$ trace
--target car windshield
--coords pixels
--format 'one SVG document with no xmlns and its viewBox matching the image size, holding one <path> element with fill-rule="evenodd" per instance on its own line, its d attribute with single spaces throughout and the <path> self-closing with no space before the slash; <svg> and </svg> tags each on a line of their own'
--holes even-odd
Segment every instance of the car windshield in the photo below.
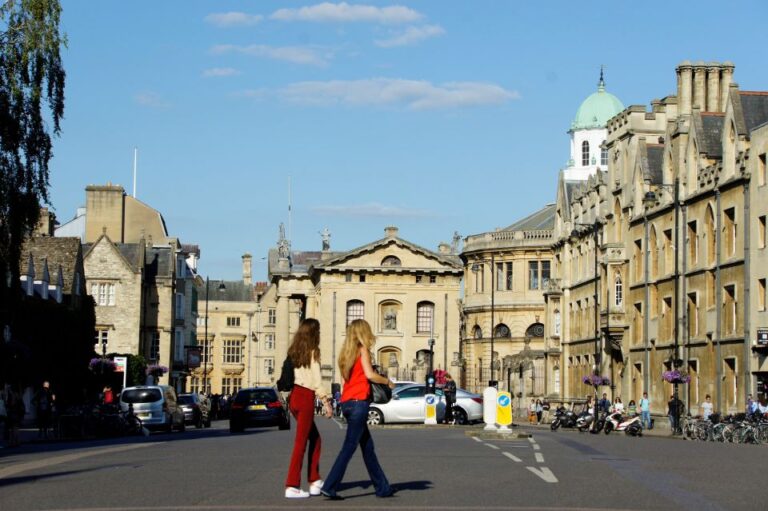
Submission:
<svg viewBox="0 0 768 511">
<path fill-rule="evenodd" d="M 178 403 L 183 404 L 194 404 L 194 397 L 191 395 L 179 395 L 178 398 Z"/>
<path fill-rule="evenodd" d="M 161 400 L 162 395 L 159 389 L 151 388 L 149 389 L 127 389 L 122 393 L 121 400 L 126 403 L 153 403 Z"/>
<path fill-rule="evenodd" d="M 271 389 L 253 389 L 249 390 L 243 390 L 238 393 L 234 402 L 241 403 L 258 403 L 273 402 L 278 400 L 276 392 Z"/>
</svg>

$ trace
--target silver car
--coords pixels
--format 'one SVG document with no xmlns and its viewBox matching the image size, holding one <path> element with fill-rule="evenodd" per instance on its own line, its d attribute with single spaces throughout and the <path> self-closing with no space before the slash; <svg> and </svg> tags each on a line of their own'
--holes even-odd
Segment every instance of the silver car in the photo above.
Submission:
<svg viewBox="0 0 768 511">
<path fill-rule="evenodd" d="M 370 404 L 367 424 L 374 425 L 386 423 L 401 423 L 405 422 L 418 423 L 423 423 L 425 419 L 425 396 L 426 388 L 424 384 L 416 384 L 396 388 L 393 392 L 393 398 L 386 404 Z M 457 389 L 457 397 L 454 409 L 454 417 L 457 424 L 465 424 L 482 419 L 483 400 L 481 395 L 471 393 L 462 389 Z M 437 419 L 440 423 L 445 415 L 445 398 L 441 389 L 436 389 L 436 395 L 438 399 L 437 408 Z"/>
<path fill-rule="evenodd" d="M 185 431 L 185 422 L 184 413 L 178 403 L 174 388 L 167 385 L 156 385 L 152 386 L 138 386 L 125 388 L 120 395 L 120 409 L 127 412 L 131 407 L 134 414 L 141 420 L 143 425 L 149 429 L 160 429 L 169 433 L 176 429 L 180 431 Z"/>
</svg>

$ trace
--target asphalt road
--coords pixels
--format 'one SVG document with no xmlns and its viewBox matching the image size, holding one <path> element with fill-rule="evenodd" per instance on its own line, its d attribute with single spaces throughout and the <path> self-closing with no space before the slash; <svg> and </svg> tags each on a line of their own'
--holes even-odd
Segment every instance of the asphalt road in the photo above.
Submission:
<svg viewBox="0 0 768 511">
<path fill-rule="evenodd" d="M 517 440 L 477 440 L 466 435 L 467 428 L 454 427 L 378 428 L 373 433 L 380 460 L 397 493 L 392 499 L 376 499 L 359 454 L 353 459 L 340 492 L 347 499 L 336 503 L 320 497 L 303 500 L 286 500 L 283 487 L 294 431 L 279 431 L 275 428 L 247 430 L 244 434 L 230 435 L 223 421 L 208 430 L 187 429 L 187 433 L 98 442 L 47 444 L 0 450 L 0 511 L 33 510 L 121 510 L 176 509 L 188 510 L 327 509 L 540 509 L 745 510 L 768 511 L 768 485 L 766 481 L 768 447 L 690 442 L 664 438 L 593 435 L 567 431 L 531 430 L 533 438 Z M 323 439 L 322 473 L 328 472 L 345 433 L 336 422 L 318 419 Z"/>
</svg>

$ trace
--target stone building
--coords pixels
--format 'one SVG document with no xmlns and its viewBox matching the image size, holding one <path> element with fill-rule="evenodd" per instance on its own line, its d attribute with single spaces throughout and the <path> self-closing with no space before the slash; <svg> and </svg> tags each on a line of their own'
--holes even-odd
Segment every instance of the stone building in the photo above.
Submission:
<svg viewBox="0 0 768 511">
<path fill-rule="evenodd" d="M 761 233 L 765 235 L 761 174 L 765 162 L 764 125 L 768 120 L 768 93 L 741 91 L 732 80 L 734 67 L 729 63 L 683 63 L 677 69 L 677 94 L 652 101 L 650 109 L 634 104 L 609 120 L 605 149 L 608 153 L 608 167 L 578 185 L 560 179 L 555 227 L 555 274 L 560 287 L 548 297 L 563 301 L 563 354 L 567 374 L 562 383 L 564 396 L 578 396 L 591 391 L 579 379 L 595 371 L 612 379 L 608 394 L 638 400 L 644 390 L 649 392 L 653 412 L 663 414 L 675 386 L 662 380 L 663 372 L 677 369 L 690 375 L 691 383 L 678 385 L 678 393 L 688 408 L 695 414 L 706 393 L 712 395 L 716 410 L 728 413 L 743 410 L 747 393 L 765 392 L 765 349 L 757 339 L 765 319 L 765 280 L 761 266 Z"/>
<path fill-rule="evenodd" d="M 499 380 L 500 388 L 508 390 L 521 399 L 533 396 L 544 396 L 559 376 L 555 372 L 557 357 L 551 358 L 544 337 L 544 292 L 550 285 L 552 252 L 551 248 L 554 219 L 554 203 L 505 228 L 465 237 L 461 258 L 464 264 L 463 338 L 461 352 L 464 365 L 462 386 L 479 392 L 492 380 Z M 491 367 L 491 345 L 493 349 L 493 371 Z"/>
</svg>

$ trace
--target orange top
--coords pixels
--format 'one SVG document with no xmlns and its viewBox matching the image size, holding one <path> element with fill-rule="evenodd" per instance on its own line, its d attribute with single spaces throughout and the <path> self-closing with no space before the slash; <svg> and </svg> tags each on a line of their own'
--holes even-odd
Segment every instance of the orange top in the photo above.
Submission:
<svg viewBox="0 0 768 511">
<path fill-rule="evenodd" d="M 353 367 L 349 379 L 345 382 L 342 393 L 341 402 L 344 402 L 350 400 L 368 400 L 370 392 L 370 385 L 365 375 L 362 365 L 361 357 L 359 355 Z"/>
</svg>

